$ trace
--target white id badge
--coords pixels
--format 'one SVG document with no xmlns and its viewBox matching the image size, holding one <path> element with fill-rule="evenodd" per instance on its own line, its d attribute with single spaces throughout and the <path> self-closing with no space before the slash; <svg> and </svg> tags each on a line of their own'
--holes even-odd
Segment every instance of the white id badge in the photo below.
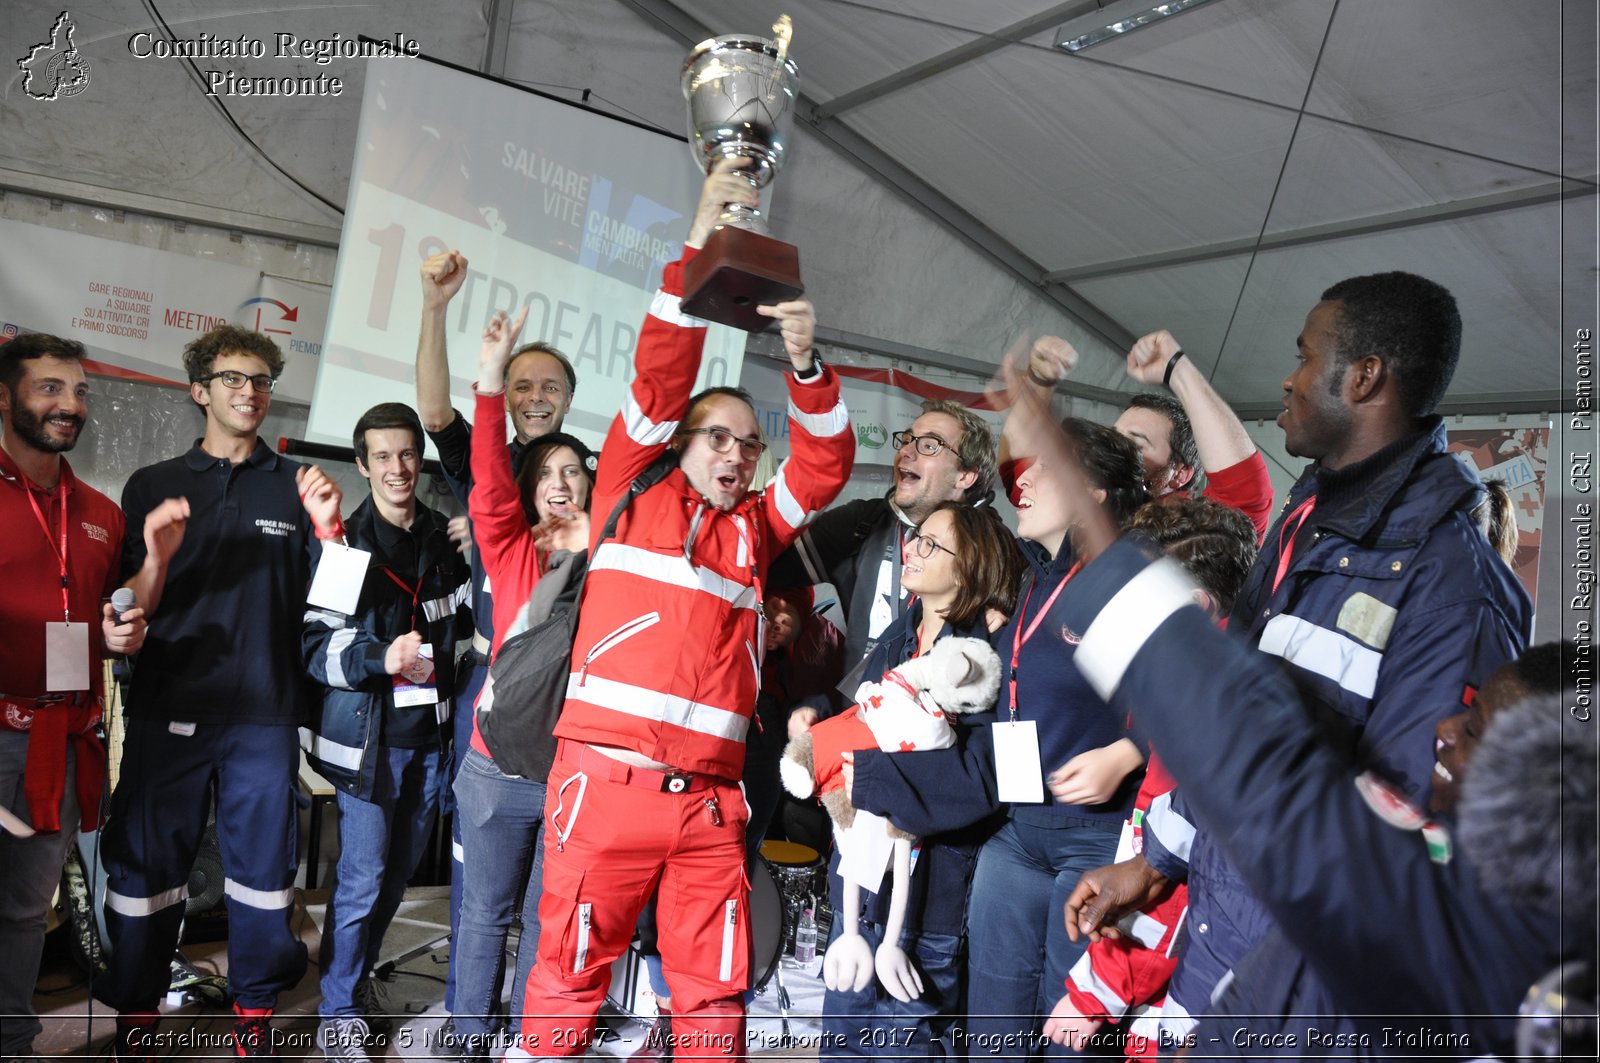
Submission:
<svg viewBox="0 0 1600 1063">
<path fill-rule="evenodd" d="M 321 556 L 306 600 L 310 605 L 331 610 L 348 616 L 357 613 L 361 589 L 367 574 L 371 556 L 370 552 L 331 542 L 323 542 Z"/>
<path fill-rule="evenodd" d="M 436 684 L 432 682 L 435 671 L 431 644 L 423 644 L 419 650 L 419 660 L 394 678 L 393 703 L 399 707 L 437 704 L 439 699 Z"/>
<path fill-rule="evenodd" d="M 47 622 L 45 626 L 46 670 L 46 691 L 53 692 L 84 691 L 90 688 L 89 624 L 73 622 Z"/>
<path fill-rule="evenodd" d="M 887 822 L 883 817 L 857 809 L 852 826 L 842 840 L 840 870 L 841 879 L 852 882 L 876 894 L 880 892 L 883 878 L 893 851 L 893 839 L 886 833 Z"/>
<path fill-rule="evenodd" d="M 1003 802 L 1033 804 L 1043 803 L 1045 799 L 1042 775 L 1042 767 L 1035 720 L 1000 721 L 991 726 L 996 763 L 998 797 Z"/>
</svg>

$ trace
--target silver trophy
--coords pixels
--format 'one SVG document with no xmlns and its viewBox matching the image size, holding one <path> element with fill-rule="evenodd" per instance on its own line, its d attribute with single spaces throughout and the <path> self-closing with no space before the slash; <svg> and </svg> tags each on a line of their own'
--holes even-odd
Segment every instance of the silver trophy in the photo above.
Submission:
<svg viewBox="0 0 1600 1063">
<path fill-rule="evenodd" d="M 738 34 L 716 37 L 697 45 L 686 61 L 681 83 L 688 109 L 690 143 L 698 166 L 707 173 L 721 158 L 740 157 L 751 160 L 739 173 L 759 191 L 775 177 L 783 163 L 798 85 L 798 67 L 788 55 L 790 24 L 786 15 L 774 27 L 775 40 Z M 685 270 L 685 312 L 756 332 L 772 323 L 755 312 L 755 306 L 788 300 L 802 294 L 797 248 L 767 235 L 767 225 L 759 208 L 730 203 L 718 220 L 718 228 Z"/>
</svg>

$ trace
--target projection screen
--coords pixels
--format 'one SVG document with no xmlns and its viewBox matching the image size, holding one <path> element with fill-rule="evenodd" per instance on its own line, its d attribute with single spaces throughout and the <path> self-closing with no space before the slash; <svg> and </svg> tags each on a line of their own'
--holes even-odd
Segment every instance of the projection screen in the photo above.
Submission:
<svg viewBox="0 0 1600 1063">
<path fill-rule="evenodd" d="M 469 276 L 448 310 L 447 333 L 453 402 L 469 418 L 481 329 L 496 310 L 530 307 L 522 339 L 552 342 L 574 362 L 579 384 L 565 428 L 597 447 L 626 392 L 637 333 L 664 264 L 677 258 L 703 179 L 684 140 L 425 59 L 371 59 L 324 345 L 306 434 L 315 442 L 348 445 L 353 424 L 366 408 L 381 401 L 415 402 L 414 363 L 421 312 L 420 264 L 435 251 L 457 248 L 469 259 Z M 745 334 L 729 327 L 711 327 L 698 386 L 739 382 Z M 663 92 L 677 92 L 677 71 L 661 70 Z"/>
</svg>

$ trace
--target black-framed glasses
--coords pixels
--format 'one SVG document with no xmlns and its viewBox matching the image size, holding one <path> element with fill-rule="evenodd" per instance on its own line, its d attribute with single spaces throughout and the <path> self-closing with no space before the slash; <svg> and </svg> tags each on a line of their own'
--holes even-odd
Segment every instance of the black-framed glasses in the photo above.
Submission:
<svg viewBox="0 0 1600 1063">
<path fill-rule="evenodd" d="M 904 449 L 908 445 L 914 443 L 919 454 L 930 457 L 938 455 L 941 451 L 952 446 L 948 442 L 936 435 L 914 435 L 909 431 L 901 431 L 893 434 L 891 439 L 896 450 Z"/>
<path fill-rule="evenodd" d="M 682 435 L 704 435 L 713 451 L 717 453 L 729 453 L 737 443 L 742 457 L 752 460 L 759 459 L 767 448 L 767 444 L 758 438 L 752 437 L 745 438 L 736 436 L 725 428 L 719 427 L 709 427 L 683 430 Z"/>
<path fill-rule="evenodd" d="M 936 550 L 945 552 L 953 557 L 957 556 L 955 552 L 927 536 L 919 530 L 913 533 L 907 540 L 907 545 L 916 556 L 925 559 L 930 558 Z"/>
<path fill-rule="evenodd" d="M 203 376 L 197 382 L 204 383 L 219 379 L 230 390 L 241 390 L 247 381 L 251 384 L 253 390 L 260 393 L 269 393 L 275 390 L 276 380 L 270 376 L 264 374 L 250 375 L 236 371 L 220 371 Z"/>
</svg>

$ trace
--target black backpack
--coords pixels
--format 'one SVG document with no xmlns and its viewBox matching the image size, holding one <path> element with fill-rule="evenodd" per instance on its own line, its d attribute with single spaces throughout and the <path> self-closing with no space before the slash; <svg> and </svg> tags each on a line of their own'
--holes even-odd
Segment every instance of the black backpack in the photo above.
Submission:
<svg viewBox="0 0 1600 1063">
<path fill-rule="evenodd" d="M 476 716 L 478 728 L 493 759 L 502 772 L 542 781 L 552 768 L 556 745 L 553 729 L 565 700 L 573 644 L 587 568 L 587 553 L 553 556 L 551 568 L 541 576 L 530 597 L 530 626 L 503 641 L 490 667 Z M 677 465 L 677 452 L 669 449 L 635 478 L 610 515 L 596 544 L 613 536 L 621 516 L 634 497 L 660 481 Z"/>
</svg>

